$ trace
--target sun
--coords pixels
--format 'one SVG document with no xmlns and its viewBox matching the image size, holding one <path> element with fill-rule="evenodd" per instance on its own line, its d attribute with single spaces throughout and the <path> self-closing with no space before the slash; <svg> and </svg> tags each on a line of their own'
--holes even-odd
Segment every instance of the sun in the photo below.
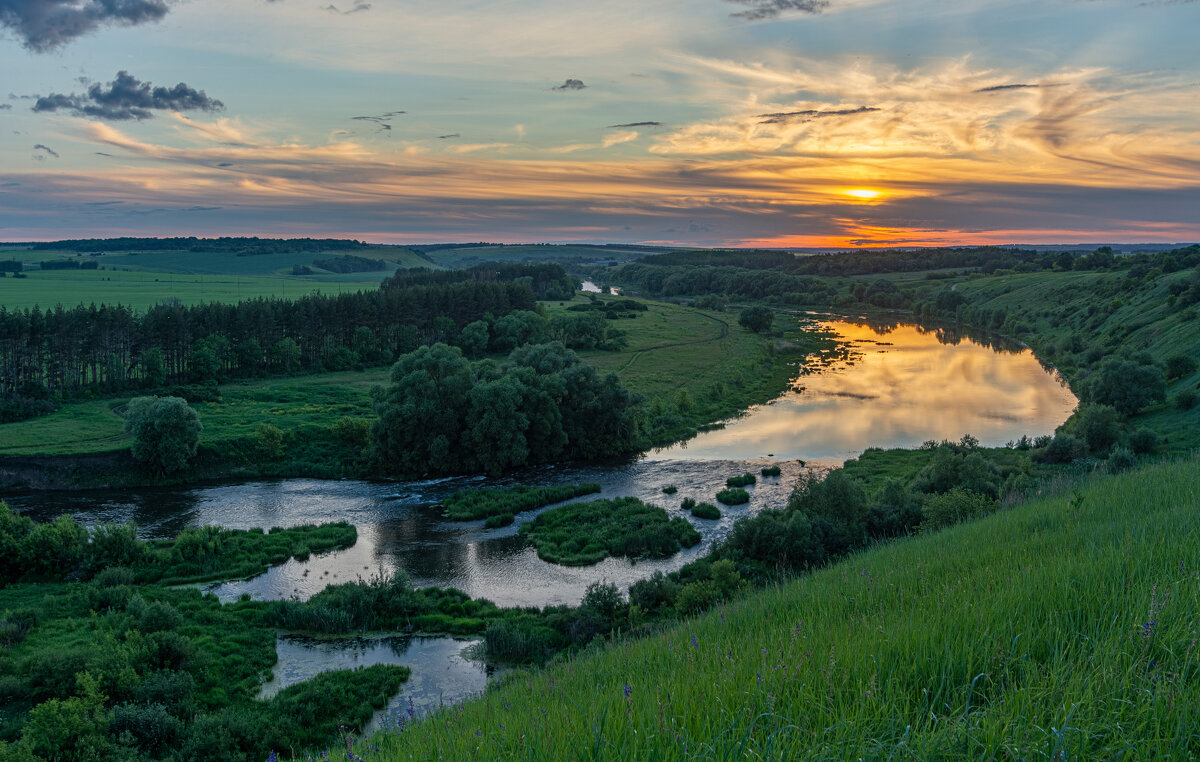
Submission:
<svg viewBox="0 0 1200 762">
<path fill-rule="evenodd" d="M 877 200 L 883 196 L 883 192 L 878 190 L 862 188 L 842 190 L 843 194 L 859 200 L 868 201 Z"/>
</svg>

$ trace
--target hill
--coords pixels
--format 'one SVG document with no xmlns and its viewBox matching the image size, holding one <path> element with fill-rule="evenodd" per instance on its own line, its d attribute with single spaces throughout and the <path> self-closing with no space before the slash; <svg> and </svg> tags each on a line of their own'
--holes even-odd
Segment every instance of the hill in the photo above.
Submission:
<svg viewBox="0 0 1200 762">
<path fill-rule="evenodd" d="M 1053 493 L 970 524 L 877 547 L 810 576 L 767 590 L 635 641 L 591 650 L 539 673 L 513 675 L 476 700 L 439 713 L 405 731 L 371 737 L 372 759 L 929 759 L 1185 759 L 1200 753 L 1200 733 L 1193 712 L 1200 701 L 1199 528 L 1194 518 L 1200 502 L 1200 462 L 1190 459 L 1076 484 L 1060 483 Z"/>
</svg>

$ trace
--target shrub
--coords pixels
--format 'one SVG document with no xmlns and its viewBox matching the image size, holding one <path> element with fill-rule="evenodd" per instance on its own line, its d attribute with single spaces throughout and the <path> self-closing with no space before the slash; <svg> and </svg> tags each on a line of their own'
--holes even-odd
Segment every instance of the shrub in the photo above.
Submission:
<svg viewBox="0 0 1200 762">
<path fill-rule="evenodd" d="M 1143 427 L 1132 432 L 1129 437 L 1129 445 L 1133 452 L 1139 454 L 1145 454 L 1153 452 L 1156 448 L 1158 444 L 1158 436 L 1153 430 Z"/>
<path fill-rule="evenodd" d="M 781 476 L 781 470 L 780 466 L 776 465 L 769 467 L 765 467 L 761 469 L 761 476 Z"/>
<path fill-rule="evenodd" d="M 921 525 L 922 529 L 936 529 L 983 516 L 993 512 L 997 504 L 995 500 L 986 495 L 962 489 L 956 488 L 944 494 L 930 496 L 923 506 L 924 520 Z"/>
<path fill-rule="evenodd" d="M 732 488 L 723 490 L 717 493 L 716 498 L 719 502 L 730 506 L 748 503 L 750 499 L 750 495 L 746 490 L 738 488 Z"/>
<path fill-rule="evenodd" d="M 1196 390 L 1186 389 L 1177 393 L 1175 397 L 1175 403 L 1177 408 L 1182 411 L 1186 411 L 1190 410 L 1195 406 L 1197 399 L 1197 394 Z"/>
<path fill-rule="evenodd" d="M 690 511 L 694 509 L 697 504 L 695 499 L 689 497 L 683 499 L 680 506 L 682 510 Z"/>
<path fill-rule="evenodd" d="M 1172 380 L 1182 378 L 1190 375 L 1196 371 L 1198 366 L 1197 360 L 1193 357 L 1188 355 L 1175 355 L 1168 359 L 1166 365 L 1166 374 L 1167 378 Z"/>
<path fill-rule="evenodd" d="M 1084 404 L 1078 412 L 1075 423 L 1075 434 L 1083 440 L 1090 451 L 1098 453 L 1107 452 L 1120 438 L 1120 416 L 1116 409 L 1110 405 L 1092 404 Z"/>
<path fill-rule="evenodd" d="M 1118 473 L 1133 468 L 1136 464 L 1137 460 L 1133 451 L 1126 447 L 1116 446 L 1105 463 L 1105 470 L 1110 473 Z"/>
<path fill-rule="evenodd" d="M 749 485 L 755 484 L 757 480 L 753 474 L 747 472 L 740 476 L 727 478 L 726 483 L 726 487 L 743 487 Z"/>
<path fill-rule="evenodd" d="M 774 314 L 772 310 L 768 308 L 759 306 L 745 308 L 739 315 L 738 322 L 744 327 L 756 333 L 761 333 L 770 329 L 773 323 L 774 318 Z"/>
<path fill-rule="evenodd" d="M 671 495 L 675 494 L 678 490 L 675 484 L 664 486 L 661 490 L 663 494 Z"/>
<path fill-rule="evenodd" d="M 722 515 L 720 511 L 715 505 L 708 503 L 701 503 L 694 506 L 691 511 L 692 515 L 698 518 L 713 520 L 720 519 Z"/>
<path fill-rule="evenodd" d="M 1037 461 L 1049 464 L 1058 464 L 1069 463 L 1081 454 L 1082 446 L 1072 436 L 1060 433 L 1050 440 L 1043 449 L 1034 452 L 1031 457 Z"/>
</svg>

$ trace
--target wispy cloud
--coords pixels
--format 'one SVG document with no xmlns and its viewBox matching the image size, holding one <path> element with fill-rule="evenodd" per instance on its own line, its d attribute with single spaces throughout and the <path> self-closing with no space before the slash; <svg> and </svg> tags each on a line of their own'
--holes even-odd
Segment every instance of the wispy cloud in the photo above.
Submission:
<svg viewBox="0 0 1200 762">
<path fill-rule="evenodd" d="M 352 7 L 346 10 L 341 10 L 335 5 L 331 4 L 325 7 L 324 10 L 339 15 L 350 15 L 362 12 L 368 11 L 372 8 L 371 4 L 362 0 L 358 0 Z"/>
<path fill-rule="evenodd" d="M 646 127 L 659 127 L 663 126 L 663 123 L 658 121 L 642 121 L 623 124 L 608 125 L 605 129 L 622 129 Z"/>
<path fill-rule="evenodd" d="M 32 109 L 36 112 L 56 112 L 62 110 L 76 116 L 108 120 L 141 120 L 153 117 L 153 111 L 219 111 L 225 107 L 221 101 L 211 98 L 202 90 L 197 90 L 182 82 L 172 87 L 153 86 L 150 82 L 143 82 L 122 69 L 107 87 L 101 83 L 92 84 L 84 94 L 52 94 L 38 97 Z"/>
<path fill-rule="evenodd" d="M 576 91 L 585 89 L 587 86 L 582 80 L 571 78 L 567 78 L 563 84 L 552 88 L 553 90 L 560 91 Z"/>
<path fill-rule="evenodd" d="M 849 116 L 879 111 L 879 108 L 862 106 L 857 108 L 835 109 L 809 109 L 794 111 L 759 114 L 757 118 L 764 119 L 758 124 L 785 124 L 799 121 L 804 122 L 822 118 Z"/>
<path fill-rule="evenodd" d="M 0 25 L 13 31 L 27 49 L 37 52 L 46 52 L 60 47 L 103 26 L 131 26 L 160 20 L 169 12 L 166 0 L 0 0 Z"/>
<path fill-rule="evenodd" d="M 47 146 L 39 143 L 34 145 L 33 148 L 35 151 L 38 150 L 44 151 L 48 155 L 54 158 L 60 158 L 59 153 Z"/>
<path fill-rule="evenodd" d="M 731 13 L 733 17 L 741 18 L 752 21 L 775 18 L 789 12 L 796 12 L 808 14 L 818 14 L 829 8 L 831 4 L 830 0 L 724 0 L 727 2 L 743 6 L 747 6 L 747 10 Z"/>
</svg>

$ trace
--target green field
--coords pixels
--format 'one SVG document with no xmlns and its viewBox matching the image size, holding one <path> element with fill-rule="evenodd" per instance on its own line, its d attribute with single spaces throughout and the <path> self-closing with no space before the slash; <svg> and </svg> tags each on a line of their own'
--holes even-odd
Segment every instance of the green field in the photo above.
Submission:
<svg viewBox="0 0 1200 762">
<path fill-rule="evenodd" d="M 1200 754 L 1200 730 L 1194 711 L 1200 703 L 1200 577 L 1196 567 L 1200 535 L 1194 512 L 1200 501 L 1200 463 L 1191 459 L 1090 481 L 970 524 L 887 544 L 796 581 L 758 592 L 717 610 L 631 642 L 594 650 L 535 674 L 514 674 L 488 690 L 484 697 L 435 715 L 399 734 L 378 734 L 363 743 L 381 747 L 384 759 L 672 760 L 693 759 L 841 760 L 846 759 L 1187 759 Z"/>
<path fill-rule="evenodd" d="M 348 372 L 227 384 L 221 387 L 222 402 L 192 403 L 202 421 L 201 445 L 212 446 L 253 436 L 261 423 L 270 423 L 286 431 L 294 431 L 306 427 L 326 428 L 341 417 L 373 415 L 369 391 L 372 386 L 387 382 L 388 369 L 378 368 L 363 372 Z M 69 404 L 47 416 L 0 426 L 0 455 L 57 455 L 114 451 L 128 447 L 129 439 L 122 431 L 123 419 L 114 411 L 136 394 L 123 397 Z"/>
<path fill-rule="evenodd" d="M 365 273 L 353 274 L 356 280 L 318 280 L 306 277 L 271 276 L 208 275 L 116 270 L 28 270 L 24 279 L 0 278 L 0 306 L 9 310 L 39 307 L 46 309 L 60 305 L 67 308 L 91 304 L 127 305 L 140 311 L 163 302 L 190 304 L 213 302 L 234 302 L 261 297 L 294 299 L 312 293 L 332 294 L 378 288 L 379 277 L 371 281 Z"/>
</svg>

